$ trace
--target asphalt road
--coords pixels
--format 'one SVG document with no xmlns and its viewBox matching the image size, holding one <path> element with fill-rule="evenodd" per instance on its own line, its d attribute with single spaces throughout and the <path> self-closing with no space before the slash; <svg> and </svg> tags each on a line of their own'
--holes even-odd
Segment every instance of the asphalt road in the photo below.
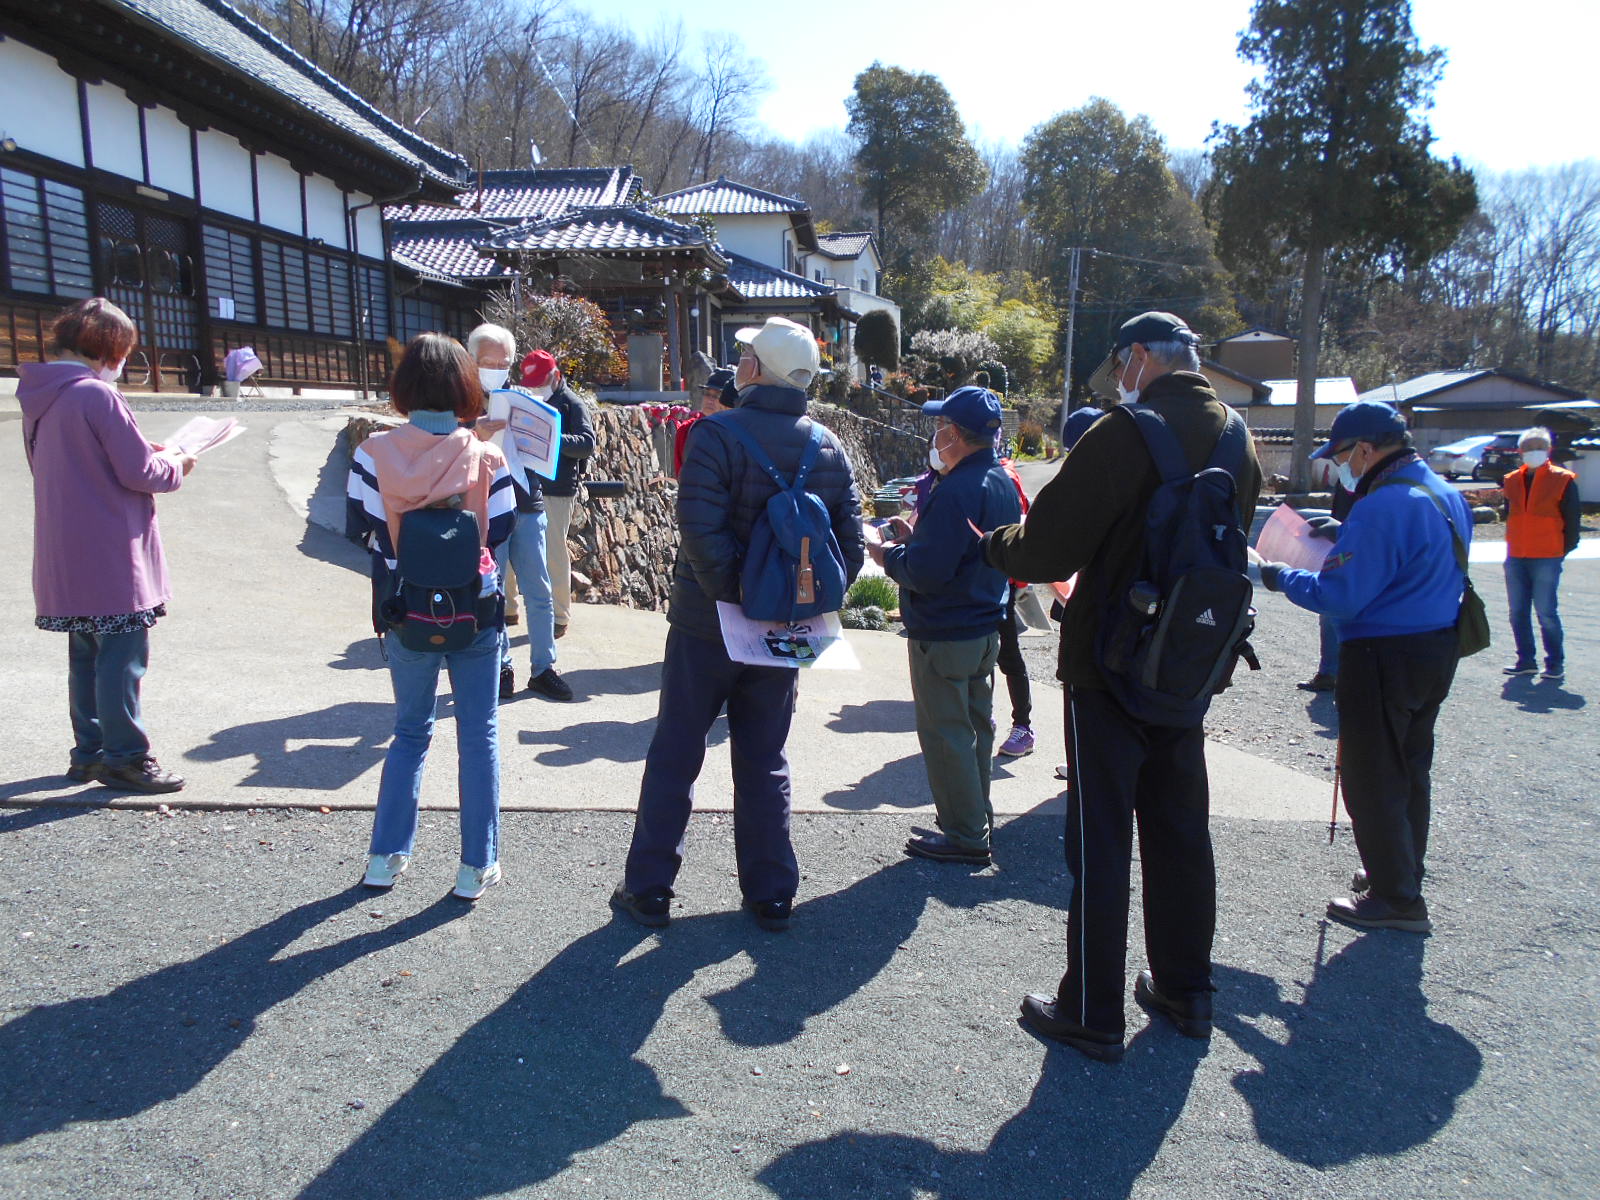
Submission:
<svg viewBox="0 0 1600 1200">
<path fill-rule="evenodd" d="M 903 858 L 905 813 L 805 813 L 794 820 L 804 879 L 792 931 L 766 935 L 738 911 L 728 816 L 695 817 L 674 925 L 650 934 L 607 910 L 631 827 L 626 813 L 508 812 L 501 851 L 508 879 L 474 908 L 445 898 L 457 858 L 454 816 L 425 813 L 414 871 L 387 897 L 356 890 L 370 815 L 266 808 L 164 813 L 50 805 L 0 809 L 0 1194 L 21 1197 L 884 1197 L 893 1200 L 1300 1197 L 1336 1200 L 1591 1197 L 1600 1192 L 1600 1005 L 1597 1001 L 1595 735 L 1587 700 L 1599 671 L 1600 563 L 1574 564 L 1563 590 L 1570 638 L 1568 684 L 1500 683 L 1498 648 L 1464 664 L 1441 730 L 1429 883 L 1436 935 L 1358 934 L 1320 916 L 1355 862 L 1347 831 L 1332 848 L 1315 822 L 1218 818 L 1217 1034 L 1192 1043 L 1128 1004 L 1129 1058 L 1109 1067 L 1031 1038 L 1014 1021 L 1021 992 L 1052 987 L 1063 965 L 1065 879 L 1058 815 L 1008 816 L 996 836 L 998 867 L 978 872 Z M 1302 772 L 1326 765 L 1330 712 L 1292 687 L 1312 665 L 1315 622 L 1270 595 L 1260 605 L 1263 670 L 1217 702 L 1211 733 Z M 24 720 L 58 720 L 53 699 L 38 717 L 5 667 Z M 1504 605 L 1491 570 L 1477 568 L 1499 629 Z M 333 671 L 308 675 L 306 704 L 314 707 Z M 1129 972 L 1140 965 L 1141 925 L 1134 905 Z M 242 594 L 227 593 L 217 610 L 246 620 Z M 237 502 L 211 492 L 221 520 L 238 520 Z M 249 694 L 248 672 L 207 680 Z M 1059 744 L 1045 730 L 1036 773 Z M 618 767 L 617 786 L 634 787 L 637 767 Z M 273 556 L 273 586 L 296 575 Z M 207 568 L 235 587 L 223 557 Z"/>
</svg>

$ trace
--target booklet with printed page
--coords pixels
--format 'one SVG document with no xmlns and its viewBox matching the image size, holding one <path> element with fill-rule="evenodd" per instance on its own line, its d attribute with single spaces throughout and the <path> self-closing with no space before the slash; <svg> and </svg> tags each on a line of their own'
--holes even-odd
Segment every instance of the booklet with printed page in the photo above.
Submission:
<svg viewBox="0 0 1600 1200">
<path fill-rule="evenodd" d="M 225 444 L 246 431 L 234 418 L 215 419 L 197 416 L 188 421 L 169 437 L 164 444 L 164 451 L 175 454 L 186 454 L 196 456 Z"/>
<path fill-rule="evenodd" d="M 1270 562 L 1281 562 L 1290 567 L 1314 572 L 1320 571 L 1333 545 L 1330 541 L 1313 536 L 1308 522 L 1297 512 L 1286 504 L 1281 504 L 1264 524 L 1255 547 L 1261 559 Z"/>
<path fill-rule="evenodd" d="M 790 625 L 755 621 L 747 617 L 739 605 L 718 601 L 717 608 L 725 646 L 732 661 L 759 666 L 830 669 L 860 669 L 860 662 L 846 640 L 837 613 L 829 613 Z"/>
<path fill-rule="evenodd" d="M 519 475 L 525 488 L 529 484 L 523 472 L 531 471 L 547 480 L 555 479 L 559 466 L 562 424 L 560 411 L 547 403 L 548 389 L 502 388 L 489 393 L 487 414 L 491 419 L 505 421 L 508 426 L 492 439 L 504 451 L 513 474 Z"/>
</svg>

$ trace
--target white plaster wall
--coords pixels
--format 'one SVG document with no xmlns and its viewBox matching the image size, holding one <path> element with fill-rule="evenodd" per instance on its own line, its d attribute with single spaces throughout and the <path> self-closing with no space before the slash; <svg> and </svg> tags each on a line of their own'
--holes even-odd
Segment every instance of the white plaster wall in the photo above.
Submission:
<svg viewBox="0 0 1600 1200">
<path fill-rule="evenodd" d="M 384 259 L 381 206 L 374 206 L 361 209 L 354 214 L 356 226 L 355 232 L 357 241 L 355 248 L 361 255 L 376 259 Z M 352 207 L 369 202 L 373 197 L 352 192 L 349 203 Z"/>
<path fill-rule="evenodd" d="M 784 244 L 786 231 L 791 228 L 789 218 L 783 214 L 744 215 L 716 215 L 718 239 L 724 247 L 753 260 L 780 269 L 784 269 Z"/>
<path fill-rule="evenodd" d="M 190 129 L 169 109 L 154 107 L 145 112 L 145 130 L 148 149 L 150 176 L 148 182 L 155 187 L 186 196 L 194 196 L 193 162 Z"/>
<path fill-rule="evenodd" d="M 250 152 L 235 139 L 214 130 L 207 130 L 198 134 L 198 143 L 201 189 L 200 203 L 208 208 L 249 220 L 255 217 Z"/>
<path fill-rule="evenodd" d="M 91 152 L 95 167 L 129 178 L 142 181 L 144 176 L 138 108 L 121 89 L 109 84 L 99 84 L 86 87 L 90 126 Z"/>
<path fill-rule="evenodd" d="M 307 176 L 306 184 L 307 237 L 320 238 L 330 247 L 346 250 L 347 237 L 343 193 L 334 183 L 320 176 Z"/>
<path fill-rule="evenodd" d="M 268 226 L 304 236 L 299 173 L 286 161 L 273 155 L 259 155 L 256 160 L 261 222 Z"/>
<path fill-rule="evenodd" d="M 76 78 L 61 69 L 53 58 L 10 37 L 0 44 L 0 79 L 4 79 L 4 130 L 20 147 L 56 160 L 78 166 L 85 165 Z"/>
</svg>

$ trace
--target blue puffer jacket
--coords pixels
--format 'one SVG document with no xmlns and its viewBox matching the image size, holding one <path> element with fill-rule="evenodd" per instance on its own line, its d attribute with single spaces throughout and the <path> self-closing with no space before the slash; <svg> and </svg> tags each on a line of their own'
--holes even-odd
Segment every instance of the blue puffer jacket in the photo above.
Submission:
<svg viewBox="0 0 1600 1200">
<path fill-rule="evenodd" d="M 884 570 L 901 588 L 901 611 L 908 638 L 925 641 L 952 641 L 978 638 L 997 631 L 1005 612 L 1009 583 L 1003 572 L 986 564 L 981 537 L 968 525 L 969 520 L 985 531 L 1017 523 L 1022 517 L 1017 489 L 991 449 L 975 450 L 949 470 L 934 486 L 907 542 L 885 550 Z"/>
<path fill-rule="evenodd" d="M 1450 527 L 1430 497 L 1398 481 L 1382 486 L 1357 488 L 1358 498 L 1339 531 L 1338 541 L 1319 573 L 1293 569 L 1280 572 L 1279 587 L 1298 606 L 1335 617 L 1340 623 L 1340 641 L 1421 633 L 1451 627 L 1457 620 L 1464 587 L 1463 574 L 1457 565 Z M 1404 480 L 1426 487 L 1443 501 L 1464 544 L 1470 545 L 1473 527 L 1470 511 L 1458 493 L 1419 460 L 1408 462 L 1387 474 L 1380 468 L 1373 482 Z"/>
<path fill-rule="evenodd" d="M 753 524 L 777 488 L 736 437 L 718 426 L 735 421 L 752 433 L 783 477 L 792 481 L 810 436 L 805 393 L 795 388 L 759 385 L 741 391 L 739 408 L 699 421 L 688 441 L 679 481 L 677 514 L 680 539 L 668 609 L 668 622 L 689 634 L 719 641 L 722 637 L 714 601 L 738 602 L 740 595 L 740 571 Z M 832 433 L 823 428 L 824 443 L 808 477 L 806 490 L 821 499 L 829 513 L 850 582 L 856 577 L 864 558 L 861 504 L 850 461 Z"/>
</svg>

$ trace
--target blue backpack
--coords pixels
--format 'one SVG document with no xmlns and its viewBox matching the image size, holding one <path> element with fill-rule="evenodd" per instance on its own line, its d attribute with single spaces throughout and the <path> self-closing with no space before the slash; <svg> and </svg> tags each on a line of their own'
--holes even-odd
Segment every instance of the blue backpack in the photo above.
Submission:
<svg viewBox="0 0 1600 1200">
<path fill-rule="evenodd" d="M 744 445 L 753 462 L 765 472 L 778 488 L 754 523 L 741 570 L 741 608 L 751 620 L 791 624 L 841 609 L 846 587 L 846 571 L 827 508 L 817 496 L 806 491 L 804 486 L 823 443 L 822 430 L 810 422 L 809 439 L 792 483 L 785 481 L 750 431 L 737 419 L 717 420 L 718 427 L 730 432 Z"/>
<path fill-rule="evenodd" d="M 482 630 L 498 623 L 500 597 L 497 591 L 484 596 L 479 569 L 481 550 L 478 520 L 472 511 L 458 505 L 409 510 L 401 519 L 394 571 L 379 606 L 379 616 L 404 647 L 416 652 L 447 653 L 466 649 Z"/>
<path fill-rule="evenodd" d="M 1260 668 L 1248 639 L 1254 628 L 1253 589 L 1247 574 L 1246 536 L 1237 509 L 1237 481 L 1244 471 L 1248 433 L 1240 416 L 1230 410 L 1225 428 L 1203 470 L 1192 472 L 1177 438 L 1153 409 L 1135 404 L 1117 406 L 1136 423 L 1162 480 L 1146 510 L 1144 549 L 1140 574 L 1125 593 L 1111 594 L 1096 646 L 1096 661 L 1111 693 L 1129 716 L 1158 726 L 1192 727 L 1201 723 L 1213 695 L 1229 686 L 1238 659 L 1243 658 L 1253 670 Z"/>
</svg>

